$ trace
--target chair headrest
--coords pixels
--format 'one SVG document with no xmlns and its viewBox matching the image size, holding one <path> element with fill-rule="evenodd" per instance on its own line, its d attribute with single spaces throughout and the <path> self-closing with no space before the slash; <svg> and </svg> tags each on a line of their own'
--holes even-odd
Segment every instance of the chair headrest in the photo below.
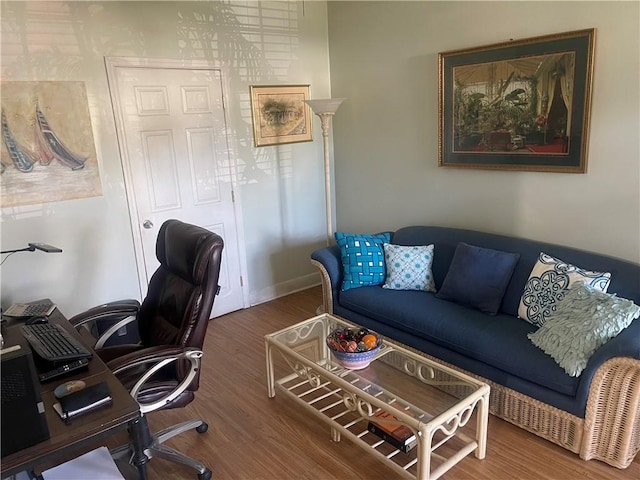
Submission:
<svg viewBox="0 0 640 480">
<path fill-rule="evenodd" d="M 171 219 L 164 222 L 160 229 L 156 245 L 156 256 L 162 266 L 186 281 L 195 285 L 201 285 L 206 277 L 208 264 L 213 250 L 219 247 L 222 251 L 223 242 L 222 238 L 216 234 L 199 226 L 185 223 L 175 219 Z"/>
</svg>

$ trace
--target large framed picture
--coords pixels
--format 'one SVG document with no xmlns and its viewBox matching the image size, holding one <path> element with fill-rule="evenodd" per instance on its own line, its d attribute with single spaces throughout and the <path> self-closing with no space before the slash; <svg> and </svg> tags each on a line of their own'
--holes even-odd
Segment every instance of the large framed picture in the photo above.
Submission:
<svg viewBox="0 0 640 480">
<path fill-rule="evenodd" d="M 250 86 L 253 125 L 254 133 L 254 143 L 255 147 L 310 141 L 312 140 L 312 129 L 310 109 L 304 101 L 309 99 L 310 85 L 296 85 L 272 86 Z"/>
<path fill-rule="evenodd" d="M 439 53 L 439 166 L 451 167 L 578 173 L 586 173 L 590 109 L 593 74 L 595 29 L 587 29 L 472 48 Z"/>
</svg>

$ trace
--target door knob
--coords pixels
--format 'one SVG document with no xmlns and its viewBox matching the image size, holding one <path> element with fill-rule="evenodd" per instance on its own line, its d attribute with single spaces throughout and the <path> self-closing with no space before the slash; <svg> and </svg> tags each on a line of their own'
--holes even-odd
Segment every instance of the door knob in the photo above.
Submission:
<svg viewBox="0 0 640 480">
<path fill-rule="evenodd" d="M 143 223 L 143 227 L 146 229 L 150 229 L 153 228 L 153 222 L 152 222 L 149 220 L 145 220 Z"/>
</svg>

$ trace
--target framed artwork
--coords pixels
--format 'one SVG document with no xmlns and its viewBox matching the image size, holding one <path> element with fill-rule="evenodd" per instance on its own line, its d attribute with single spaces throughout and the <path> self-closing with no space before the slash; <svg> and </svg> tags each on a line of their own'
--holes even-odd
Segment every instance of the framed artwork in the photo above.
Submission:
<svg viewBox="0 0 640 480">
<path fill-rule="evenodd" d="M 0 174 L 0 205 L 5 208 L 98 196 L 102 195 L 101 183 L 93 136 L 87 95 L 84 82 L 49 81 L 39 82 L 6 81 L 1 83 L 2 125 L 2 140 L 0 148 L 1 167 Z"/>
<path fill-rule="evenodd" d="M 590 106 L 592 89 L 595 28 L 439 53 L 439 166 L 490 169 L 579 173 L 586 173 Z"/>
<path fill-rule="evenodd" d="M 310 85 L 287 85 L 285 86 L 250 86 L 250 90 L 254 136 L 254 143 L 255 147 L 310 141 L 312 140 L 311 110 L 304 101 L 309 99 Z"/>
</svg>

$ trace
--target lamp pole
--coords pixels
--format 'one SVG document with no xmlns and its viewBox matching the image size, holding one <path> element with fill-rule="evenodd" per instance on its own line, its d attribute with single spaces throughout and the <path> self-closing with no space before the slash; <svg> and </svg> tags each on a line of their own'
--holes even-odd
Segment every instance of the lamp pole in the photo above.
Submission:
<svg viewBox="0 0 640 480">
<path fill-rule="evenodd" d="M 332 209 L 331 192 L 331 177 L 329 149 L 329 135 L 331 119 L 340 105 L 346 99 L 342 98 L 335 99 L 304 100 L 311 108 L 316 115 L 320 118 L 323 138 L 324 164 L 325 188 L 326 230 L 327 228 L 327 245 L 330 245 L 333 234 Z"/>
</svg>

